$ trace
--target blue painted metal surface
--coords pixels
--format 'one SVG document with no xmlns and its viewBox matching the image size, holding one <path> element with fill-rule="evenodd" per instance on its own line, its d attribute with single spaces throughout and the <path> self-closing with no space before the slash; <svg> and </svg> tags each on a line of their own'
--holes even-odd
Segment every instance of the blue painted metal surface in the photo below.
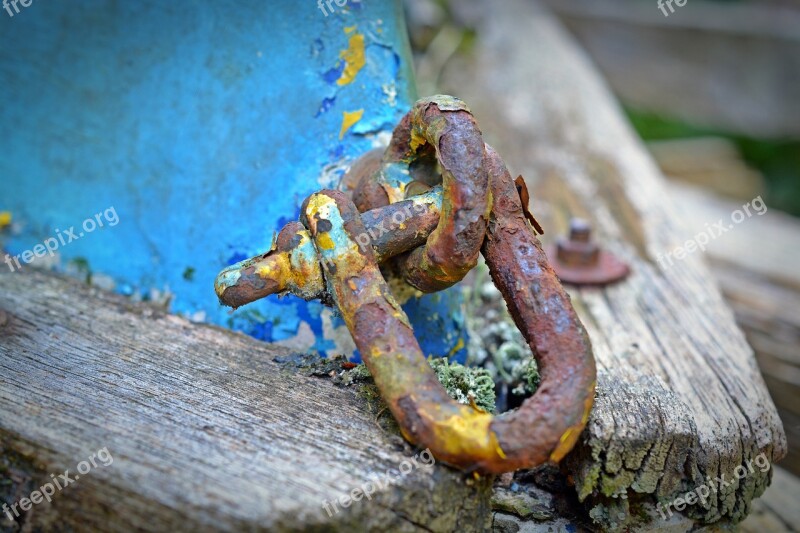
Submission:
<svg viewBox="0 0 800 533">
<path fill-rule="evenodd" d="M 0 160 L 0 210 L 12 213 L 11 233 L 6 227 L 3 245 L 14 256 L 74 225 L 76 241 L 60 245 L 55 258 L 34 258 L 34 263 L 54 262 L 59 269 L 75 263 L 111 277 L 120 292 L 149 294 L 153 288 L 172 294 L 173 311 L 232 327 L 269 341 L 293 339 L 302 346 L 303 332 L 316 334 L 308 346 L 328 353 L 350 352 L 343 323 L 318 303 L 272 298 L 232 313 L 218 306 L 212 287 L 220 268 L 269 249 L 273 232 L 298 216 L 300 203 L 311 191 L 334 186 L 353 158 L 382 143 L 415 98 L 402 11 L 398 0 L 349 1 L 323 13 L 315 2 L 265 2 L 253 0 L 142 2 L 87 0 L 79 2 L 35 2 L 11 16 L 0 10 L 0 137 L 4 142 Z M 426 297 L 406 305 L 426 353 L 463 355 L 463 323 L 457 289 Z M 82 222 L 113 207 L 119 223 L 83 233 Z"/>
</svg>

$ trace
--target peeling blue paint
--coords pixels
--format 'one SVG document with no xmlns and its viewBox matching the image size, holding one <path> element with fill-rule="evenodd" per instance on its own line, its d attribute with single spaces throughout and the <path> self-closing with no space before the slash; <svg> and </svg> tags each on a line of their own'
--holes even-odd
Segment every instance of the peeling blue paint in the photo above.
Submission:
<svg viewBox="0 0 800 533">
<path fill-rule="evenodd" d="M 323 98 L 322 102 L 316 114 L 315 115 L 315 119 L 321 115 L 327 112 L 335 105 L 336 101 L 336 97 L 335 96 L 328 98 Z"/>
<path fill-rule="evenodd" d="M 226 262 L 226 266 L 230 266 L 245 260 L 248 259 L 249 256 L 245 254 L 236 252 L 228 258 Z"/>
<path fill-rule="evenodd" d="M 15 254 L 113 205 L 119 216 L 119 225 L 95 232 L 59 250 L 61 265 L 85 257 L 92 271 L 112 276 L 120 293 L 147 295 L 152 288 L 173 293 L 172 310 L 189 315 L 205 312 L 206 319 L 272 341 L 293 337 L 301 321 L 309 323 L 319 339 L 315 348 L 325 353 L 334 346 L 321 336 L 320 304 L 272 297 L 231 313 L 219 306 L 211 283 L 221 268 L 269 250 L 273 232 L 297 216 L 305 196 L 325 186 L 332 187 L 351 161 L 375 146 L 377 134 L 391 130 L 416 99 L 400 1 L 350 3 L 325 18 L 314 3 L 283 2 L 269 5 L 255 0 L 140 2 L 85 0 L 78 3 L 35 3 L 21 16 L 0 18 L 0 136 L 5 144 L 0 159 L 0 211 L 11 211 L 20 231 L 2 245 Z M 435 331 L 420 318 L 433 310 L 443 316 L 456 310 L 461 299 L 451 292 L 410 305 L 409 314 L 428 354 L 451 348 L 452 331 Z M 350 85 L 336 86 L 345 66 L 339 54 L 348 47 L 347 26 L 364 34 L 367 65 Z M 339 141 L 343 112 L 364 109 L 363 118 Z M 188 264 L 194 269 L 193 282 L 183 278 Z"/>
<path fill-rule="evenodd" d="M 368 57 L 368 63 L 372 63 L 379 62 L 392 68 L 391 73 L 393 78 L 399 74 L 401 66 L 401 58 L 390 45 L 379 42 L 373 42 L 366 46 L 366 50 Z"/>
<path fill-rule="evenodd" d="M 330 153 L 331 158 L 334 159 L 340 159 L 343 155 L 345 150 L 345 146 L 341 144 L 336 146 Z"/>
<path fill-rule="evenodd" d="M 330 69 L 326 71 L 322 74 L 322 77 L 325 82 L 330 85 L 335 85 L 345 68 L 345 64 L 343 61 L 339 61 L 336 67 Z"/>
</svg>

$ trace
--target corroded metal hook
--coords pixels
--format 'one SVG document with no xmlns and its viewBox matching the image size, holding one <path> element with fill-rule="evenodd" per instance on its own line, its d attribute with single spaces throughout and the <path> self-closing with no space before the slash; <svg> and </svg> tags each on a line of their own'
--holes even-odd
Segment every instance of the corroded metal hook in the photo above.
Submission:
<svg viewBox="0 0 800 533">
<path fill-rule="evenodd" d="M 310 196 L 303 205 L 300 223 L 289 224 L 281 231 L 271 252 L 223 270 L 215 286 L 222 303 L 236 307 L 272 293 L 290 292 L 305 298 L 323 298 L 337 305 L 383 397 L 408 440 L 431 451 L 440 460 L 469 471 L 496 473 L 535 466 L 548 461 L 558 462 L 573 447 L 588 418 L 594 397 L 596 370 L 588 337 L 529 223 L 514 182 L 498 154 L 484 142 L 466 106 L 451 97 L 437 97 L 419 101 L 398 127 L 378 173 L 360 184 L 353 196 L 361 209 L 374 208 L 362 214 L 350 198 L 340 191 L 321 191 Z M 455 403 L 440 385 L 420 349 L 406 315 L 392 295 L 379 268 L 379 262 L 411 250 L 400 262 L 405 278 L 422 290 L 434 290 L 457 283 L 475 263 L 478 251 L 483 253 L 494 281 L 537 360 L 542 380 L 538 391 L 517 410 L 496 417 L 472 406 Z M 435 156 L 443 172 L 443 188 L 402 200 L 413 179 L 407 169 L 412 161 Z M 363 246 L 360 237 L 400 212 L 415 213 L 386 238 L 375 237 L 369 246 Z"/>
</svg>

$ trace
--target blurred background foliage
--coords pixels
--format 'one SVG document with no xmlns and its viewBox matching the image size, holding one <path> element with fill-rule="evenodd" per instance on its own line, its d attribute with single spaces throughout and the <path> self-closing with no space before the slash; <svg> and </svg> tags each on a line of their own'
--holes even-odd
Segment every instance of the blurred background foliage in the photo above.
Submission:
<svg viewBox="0 0 800 533">
<path fill-rule="evenodd" d="M 655 0 L 548 0 L 548 4 L 597 65 L 620 100 L 635 130 L 646 143 L 668 178 L 700 186 L 728 198 L 745 201 L 761 194 L 769 206 L 800 217 L 800 13 L 798 0 L 691 0 L 665 17 Z M 456 63 L 455 58 L 468 56 L 479 35 L 465 22 L 468 6 L 453 0 L 405 0 L 420 95 L 437 93 L 443 72 Z"/>
<path fill-rule="evenodd" d="M 800 141 L 789 139 L 769 139 L 752 137 L 704 127 L 684 122 L 679 119 L 649 112 L 626 108 L 626 113 L 637 132 L 645 141 L 656 141 L 713 137 L 728 140 L 734 145 L 745 162 L 762 175 L 764 179 L 764 198 L 768 205 L 796 216 L 800 216 Z"/>
</svg>

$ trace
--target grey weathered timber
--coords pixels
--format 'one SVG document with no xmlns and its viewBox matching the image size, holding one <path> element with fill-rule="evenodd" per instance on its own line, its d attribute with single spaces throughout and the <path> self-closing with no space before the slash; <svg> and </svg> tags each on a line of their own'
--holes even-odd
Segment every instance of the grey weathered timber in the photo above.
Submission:
<svg viewBox="0 0 800 533">
<path fill-rule="evenodd" d="M 673 13 L 665 6 L 668 16 L 659 8 L 657 0 L 646 2 L 635 0 L 548 0 L 548 4 L 583 45 L 588 54 L 596 61 L 616 93 L 626 105 L 640 110 L 678 117 L 689 123 L 739 133 L 750 137 L 797 138 L 800 133 L 800 104 L 796 96 L 800 90 L 800 12 L 797 2 L 744 2 L 726 3 L 698 0 L 679 6 L 672 4 Z"/>
<path fill-rule="evenodd" d="M 461 20 L 481 36 L 472 53 L 451 59 L 442 75 L 441 92 L 457 94 L 469 103 L 487 139 L 502 154 L 514 174 L 523 173 L 533 192 L 532 212 L 543 224 L 547 242 L 566 231 L 569 216 L 580 216 L 592 222 L 597 240 L 631 264 L 633 275 L 624 283 L 604 289 L 572 289 L 573 302 L 592 339 L 599 371 L 596 406 L 578 451 L 569 458 L 578 493 L 599 523 L 612 528 L 636 521 L 630 512 L 630 502 L 667 502 L 723 474 L 730 480 L 736 468 L 763 453 L 774 463 L 786 454 L 786 436 L 750 349 L 699 253 L 661 265 L 657 258 L 685 242 L 685 231 L 665 188 L 663 178 L 585 54 L 543 8 L 525 0 L 491 3 L 491 16 L 484 16 L 487 2 L 471 0 L 458 3 Z M 699 523 L 741 519 L 769 482 L 769 474 L 756 471 L 717 492 L 705 505 L 691 505 L 685 512 Z"/>
<path fill-rule="evenodd" d="M 751 208 L 752 216 L 745 218 L 732 229 L 708 244 L 706 251 L 712 270 L 728 303 L 734 311 L 736 319 L 754 350 L 759 366 L 787 433 L 788 455 L 780 465 L 796 474 L 800 474 L 800 270 L 800 220 L 770 208 L 760 216 Z M 685 220 L 689 238 L 720 220 L 730 219 L 731 213 L 744 210 L 742 206 L 753 201 L 733 201 L 717 197 L 697 188 L 672 182 L 669 188 L 671 196 L 677 201 L 681 217 Z"/>
<path fill-rule="evenodd" d="M 114 457 L 112 465 L 96 468 L 26 514 L 24 528 L 51 530 L 109 531 L 360 530 L 482 530 L 490 518 L 487 481 L 476 481 L 445 467 L 416 468 L 394 486 L 328 516 L 322 502 L 337 498 L 398 467 L 414 453 L 399 437 L 379 429 L 374 414 L 354 390 L 334 387 L 328 379 L 303 376 L 273 361 L 292 354 L 236 333 L 191 322 L 73 281 L 34 271 L 0 274 L 0 307 L 8 317 L 0 332 L 0 471 L 4 479 L 0 491 L 7 501 L 17 501 L 68 468 L 74 476 L 77 464 L 104 447 Z M 0 528 L 11 526 L 0 513 Z"/>
</svg>

